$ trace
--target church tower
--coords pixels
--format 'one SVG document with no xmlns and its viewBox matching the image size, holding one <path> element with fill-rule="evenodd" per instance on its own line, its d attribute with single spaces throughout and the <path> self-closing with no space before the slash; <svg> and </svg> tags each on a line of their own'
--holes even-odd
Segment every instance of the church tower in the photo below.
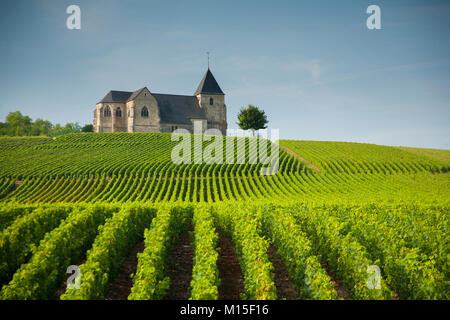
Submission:
<svg viewBox="0 0 450 320">
<path fill-rule="evenodd" d="M 227 126 L 226 115 L 225 95 L 218 84 L 213 75 L 208 66 L 208 68 L 194 95 L 196 96 L 199 102 L 200 107 L 204 109 L 207 120 L 207 127 L 208 129 L 212 128 L 219 129 L 223 135 L 226 135 Z"/>
</svg>

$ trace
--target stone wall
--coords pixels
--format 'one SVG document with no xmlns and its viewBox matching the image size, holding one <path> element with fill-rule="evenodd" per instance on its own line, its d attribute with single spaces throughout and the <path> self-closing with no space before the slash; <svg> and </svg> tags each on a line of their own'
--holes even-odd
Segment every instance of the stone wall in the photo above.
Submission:
<svg viewBox="0 0 450 320">
<path fill-rule="evenodd" d="M 126 113 L 126 107 L 124 103 L 98 103 L 96 107 L 94 119 L 94 132 L 127 132 Z M 104 112 L 105 108 L 109 106 L 111 112 L 111 116 L 105 117 Z M 116 110 L 121 109 L 121 116 L 116 115 Z"/>
<path fill-rule="evenodd" d="M 192 133 L 193 132 L 192 125 L 188 124 L 174 123 L 165 123 L 160 126 L 160 132 L 164 132 L 169 133 L 175 131 L 172 129 L 185 129 Z M 173 127 L 175 128 L 172 128 Z"/>
<path fill-rule="evenodd" d="M 200 94 L 196 96 L 199 101 L 200 105 L 205 111 L 208 123 L 207 126 L 208 129 L 212 128 L 219 129 L 223 135 L 226 135 L 227 124 L 226 117 L 226 113 L 225 96 L 223 95 Z M 211 106 L 210 101 L 211 97 L 213 99 L 213 103 Z"/>
<path fill-rule="evenodd" d="M 130 116 L 132 116 L 133 130 L 132 132 L 160 132 L 160 122 L 159 109 L 156 100 L 147 89 L 144 89 L 134 100 L 129 102 L 131 106 L 130 112 Z M 149 116 L 147 117 L 142 117 L 141 112 L 144 106 L 148 108 Z"/>
</svg>

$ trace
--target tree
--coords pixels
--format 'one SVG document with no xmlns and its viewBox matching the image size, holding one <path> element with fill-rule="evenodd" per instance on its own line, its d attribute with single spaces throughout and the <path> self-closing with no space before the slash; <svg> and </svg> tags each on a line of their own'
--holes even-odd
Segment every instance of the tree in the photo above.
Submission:
<svg viewBox="0 0 450 320">
<path fill-rule="evenodd" d="M 19 136 L 55 136 L 70 133 L 78 133 L 82 131 L 81 125 L 77 122 L 73 123 L 68 123 L 63 126 L 59 124 L 54 125 L 49 121 L 38 118 L 33 122 L 31 118 L 23 115 L 19 110 L 8 114 L 5 122 L 0 122 L 0 135 Z M 93 125 L 86 125 L 83 129 L 88 131 L 83 131 L 84 132 L 93 132 Z"/>
<path fill-rule="evenodd" d="M 73 123 L 66 123 L 65 127 L 64 128 L 67 132 L 68 133 L 77 133 L 81 132 L 81 125 L 77 122 Z"/>
<path fill-rule="evenodd" d="M 50 136 L 54 137 L 59 135 L 71 133 L 77 133 L 81 132 L 81 127 L 79 123 L 75 122 L 76 123 L 67 123 L 63 128 L 60 124 L 56 124 L 53 128 L 50 133 Z"/>
<path fill-rule="evenodd" d="M 31 133 L 31 127 L 32 121 L 30 117 L 22 115 L 20 111 L 15 111 L 17 112 L 11 112 L 7 115 L 6 120 L 6 124 L 8 128 L 7 130 L 7 134 L 11 136 L 19 136 L 30 135 Z"/>
<path fill-rule="evenodd" d="M 93 126 L 92 124 L 89 124 L 85 125 L 83 128 L 82 126 L 81 132 L 93 132 Z"/>
<path fill-rule="evenodd" d="M 7 129 L 8 131 L 8 127 L 6 123 L 2 122 L 0 122 L 0 135 L 6 135 L 8 134 Z"/>
<path fill-rule="evenodd" d="M 53 128 L 53 124 L 51 122 L 41 119 L 37 118 L 33 124 L 32 122 L 31 129 L 31 135 L 35 136 L 44 135 L 48 135 L 52 129 Z"/>
<path fill-rule="evenodd" d="M 249 104 L 247 108 L 241 108 L 241 109 L 238 115 L 238 121 L 237 123 L 241 129 L 246 130 L 252 130 L 253 137 L 255 131 L 261 129 L 266 129 L 268 121 L 264 111 L 259 109 L 258 107 Z"/>
</svg>

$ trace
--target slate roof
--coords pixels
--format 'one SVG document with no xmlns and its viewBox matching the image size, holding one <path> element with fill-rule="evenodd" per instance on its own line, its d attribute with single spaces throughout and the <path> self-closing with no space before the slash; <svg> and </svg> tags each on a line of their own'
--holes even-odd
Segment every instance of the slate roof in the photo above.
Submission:
<svg viewBox="0 0 450 320">
<path fill-rule="evenodd" d="M 224 94 L 214 77 L 211 72 L 209 68 L 208 69 L 205 74 L 196 91 L 195 90 L 195 95 L 202 94 L 215 94 L 224 95 Z"/>
<path fill-rule="evenodd" d="M 129 97 L 133 94 L 133 92 L 123 91 L 116 91 L 112 90 L 107 93 L 107 95 L 98 103 L 107 103 L 120 102 L 124 102 L 128 101 Z"/>
<path fill-rule="evenodd" d="M 161 123 L 176 123 L 191 124 L 190 118 L 207 119 L 204 110 L 200 106 L 198 100 L 195 96 L 189 96 L 165 94 L 150 93 L 157 101 L 159 107 Z M 111 102 L 124 103 L 133 99 L 145 88 L 143 88 L 133 92 L 123 91 L 111 91 L 99 102 L 104 103 L 113 103 Z"/>
<path fill-rule="evenodd" d="M 167 94 L 160 94 L 152 93 L 152 94 L 158 102 L 160 114 L 160 119 L 161 123 L 178 123 L 191 124 L 190 118 L 207 119 L 204 111 L 199 105 L 198 99 L 194 96 L 173 95 Z"/>
<path fill-rule="evenodd" d="M 139 95 L 140 92 L 146 88 L 145 86 L 144 88 L 142 88 L 138 90 L 133 92 L 130 96 L 127 101 L 129 101 L 134 100 L 135 96 L 136 98 L 138 94 Z"/>
</svg>

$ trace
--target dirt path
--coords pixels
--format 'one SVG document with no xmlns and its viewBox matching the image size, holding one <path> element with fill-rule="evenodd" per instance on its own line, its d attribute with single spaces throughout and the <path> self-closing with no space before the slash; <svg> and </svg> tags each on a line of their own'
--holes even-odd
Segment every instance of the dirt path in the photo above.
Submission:
<svg viewBox="0 0 450 320">
<path fill-rule="evenodd" d="M 318 172 L 320 171 L 320 168 L 315 165 L 309 161 L 299 155 L 295 152 L 289 148 L 285 146 L 280 145 L 280 147 L 286 151 L 288 153 L 298 158 L 299 159 L 303 162 L 305 162 L 307 167 L 311 169 L 313 169 Z"/>
<path fill-rule="evenodd" d="M 283 300 L 299 300 L 301 299 L 298 293 L 294 289 L 289 277 L 285 266 L 275 248 L 271 245 L 268 249 L 268 253 L 269 259 L 272 263 L 274 267 L 274 282 L 276 287 L 278 299 Z"/>
<path fill-rule="evenodd" d="M 14 191 L 23 184 L 23 181 L 21 180 L 16 180 L 13 186 L 10 191 L 10 192 Z"/>
<path fill-rule="evenodd" d="M 335 273 L 331 271 L 327 263 L 323 261 L 321 261 L 322 268 L 326 270 L 332 281 L 334 282 L 335 286 L 335 290 L 337 291 L 338 297 L 338 298 L 342 298 L 345 300 L 351 300 L 351 298 L 349 294 L 346 289 L 342 286 L 342 281 L 336 278 L 336 277 Z"/>
<path fill-rule="evenodd" d="M 222 232 L 219 232 L 219 241 L 218 245 L 219 249 L 219 255 L 217 264 L 221 281 L 219 288 L 219 300 L 241 300 L 240 294 L 244 292 L 243 279 L 240 266 L 231 239 Z"/>
<path fill-rule="evenodd" d="M 164 300 L 186 300 L 190 298 L 189 289 L 192 278 L 193 262 L 193 257 L 194 255 L 188 231 L 181 234 L 175 246 L 171 251 L 168 258 L 167 272 L 166 273 L 170 280 L 170 286 Z"/>
<path fill-rule="evenodd" d="M 124 262 L 120 268 L 116 276 L 109 284 L 109 288 L 104 300 L 127 300 L 127 298 L 131 292 L 131 289 L 133 285 L 133 281 L 130 276 L 136 273 L 137 269 L 138 259 L 137 254 L 143 252 L 145 246 L 144 241 L 140 241 L 135 247 L 131 249 L 129 253 Z"/>
</svg>

